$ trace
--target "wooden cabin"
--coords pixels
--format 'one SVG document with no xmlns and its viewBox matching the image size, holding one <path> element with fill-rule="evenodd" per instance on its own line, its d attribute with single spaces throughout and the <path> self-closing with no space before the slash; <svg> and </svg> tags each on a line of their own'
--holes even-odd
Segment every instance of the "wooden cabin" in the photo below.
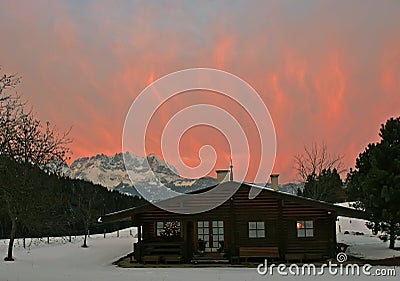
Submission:
<svg viewBox="0 0 400 281">
<path fill-rule="evenodd" d="M 105 223 L 114 221 L 131 220 L 133 226 L 138 227 L 138 242 L 134 244 L 134 250 L 133 255 L 136 261 L 145 263 L 150 262 L 174 262 L 193 263 L 217 261 L 226 262 L 250 261 L 267 258 L 278 260 L 319 260 L 336 256 L 336 221 L 338 216 L 366 218 L 366 214 L 359 211 L 319 201 L 293 195 L 272 189 L 245 183 L 239 183 L 228 181 L 217 186 L 225 195 L 233 189 L 228 198 L 224 203 L 208 211 L 196 214 L 181 214 L 168 211 L 150 204 L 106 215 L 100 219 Z M 182 195 L 168 200 L 170 205 L 191 205 Z M 251 188 L 259 189 L 259 195 L 253 199 L 249 199 L 249 193 Z M 234 190 L 235 184 L 240 186 Z"/>
</svg>

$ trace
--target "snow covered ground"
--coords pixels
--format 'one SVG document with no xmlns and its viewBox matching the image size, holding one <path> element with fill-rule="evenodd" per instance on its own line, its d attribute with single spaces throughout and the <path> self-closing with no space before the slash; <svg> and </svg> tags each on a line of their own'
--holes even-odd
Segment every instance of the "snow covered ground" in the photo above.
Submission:
<svg viewBox="0 0 400 281">
<path fill-rule="evenodd" d="M 38 281 L 91 280 L 99 281 L 136 280 L 169 280 L 173 281 L 202 280 L 261 280 L 265 278 L 257 274 L 256 269 L 242 268 L 143 268 L 125 269 L 114 266 L 112 262 L 131 251 L 132 245 L 136 240 L 130 235 L 129 230 L 123 230 L 118 239 L 115 234 L 108 234 L 105 240 L 102 235 L 92 235 L 88 240 L 89 248 L 80 248 L 82 240 L 78 238 L 71 243 L 66 243 L 62 240 L 53 241 L 49 246 L 45 240 L 34 245 L 32 244 L 30 250 L 22 248 L 22 243 L 18 243 L 14 253 L 15 262 L 8 262 L 0 261 L 0 281 L 8 281 L 21 280 Z M 6 250 L 5 240 L 0 242 L 0 253 L 5 256 Z"/>
<path fill-rule="evenodd" d="M 365 226 L 366 221 L 358 219 L 354 219 L 339 217 L 338 226 L 338 230 L 340 225 L 341 232 L 338 231 L 337 236 L 337 241 L 349 245 L 347 249 L 346 254 L 362 259 L 375 260 L 397 257 L 400 257 L 400 251 L 393 250 L 389 249 L 389 241 L 384 242 L 376 236 L 372 235 L 370 230 Z M 399 246 L 400 242 L 398 239 L 395 246 Z M 356 235 L 356 233 L 363 233 L 363 235 Z M 350 234 L 344 234 L 346 230 Z"/>
<path fill-rule="evenodd" d="M 331 275 L 326 268 L 322 276 L 281 276 L 275 269 L 272 276 L 258 274 L 256 268 L 231 267 L 199 268 L 134 268 L 126 269 L 111 265 L 115 260 L 131 251 L 136 232 L 134 228 L 121 231 L 117 238 L 116 233 L 108 234 L 105 240 L 102 235 L 93 235 L 88 239 L 89 248 L 81 248 L 82 238 L 77 236 L 71 244 L 64 238 L 52 238 L 49 245 L 46 239 L 40 240 L 34 239 L 30 245 L 30 239 L 27 239 L 27 244 L 31 246 L 25 250 L 22 246 L 22 240 L 18 241 L 14 251 L 15 262 L 6 262 L 0 259 L 0 281 L 64 281 L 69 280 L 100 281 L 114 281 L 125 280 L 152 281 L 161 280 L 170 281 L 225 280 L 233 281 L 238 280 L 265 280 L 269 279 L 278 280 L 345 280 L 349 279 L 356 280 L 396 280 L 396 277 L 388 276 L 366 276 L 362 274 L 358 276 Z M 344 218 L 339 218 L 338 224 L 343 232 L 338 234 L 338 240 L 351 244 L 349 251 L 365 256 L 372 254 L 382 257 L 390 257 L 387 244 L 374 237 L 369 237 L 367 230 L 363 221 Z M 6 254 L 6 241 L 0 239 L 0 255 L 2 259 Z M 346 235 L 342 233 L 347 230 L 355 232 L 365 231 L 365 236 Z M 373 267 L 371 271 L 373 275 L 377 270 L 390 270 L 394 267 Z M 396 276 L 400 275 L 400 269 L 397 268 Z"/>
<path fill-rule="evenodd" d="M 337 226 L 337 241 L 349 245 L 347 249 L 346 254 L 362 259 L 375 260 L 398 257 L 400 257 L 400 251 L 393 250 L 389 249 L 389 241 L 384 242 L 376 236 L 372 235 L 372 231 L 366 227 L 366 220 L 343 217 L 338 217 Z M 348 203 L 337 204 L 347 207 L 349 207 Z M 395 246 L 400 246 L 400 242 L 398 239 Z M 348 235 L 344 233 L 348 231 Z"/>
</svg>

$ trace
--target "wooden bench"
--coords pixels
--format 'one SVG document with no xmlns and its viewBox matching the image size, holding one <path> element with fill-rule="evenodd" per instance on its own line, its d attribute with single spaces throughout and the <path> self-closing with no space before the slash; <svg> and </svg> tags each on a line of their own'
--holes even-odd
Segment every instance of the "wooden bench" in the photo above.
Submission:
<svg viewBox="0 0 400 281">
<path fill-rule="evenodd" d="M 169 262 L 176 262 L 180 263 L 182 259 L 182 256 L 178 255 L 171 255 L 167 256 L 164 256 L 163 259 L 166 264 Z"/>
<path fill-rule="evenodd" d="M 245 258 L 246 263 L 248 258 L 272 258 L 270 259 L 278 258 L 280 257 L 279 252 L 279 248 L 277 247 L 240 247 L 239 250 L 239 254 L 240 258 Z"/>
<path fill-rule="evenodd" d="M 158 264 L 160 260 L 160 256 L 155 256 L 151 255 L 153 256 L 143 256 L 142 259 L 143 264 L 145 264 L 147 262 L 156 262 Z"/>
<path fill-rule="evenodd" d="M 142 243 L 140 249 L 140 254 L 142 255 L 141 259 L 142 263 L 151 262 L 155 263 L 164 262 L 166 263 L 171 262 L 181 262 L 182 258 L 183 246 L 183 242 L 148 242 L 146 243 Z"/>
<path fill-rule="evenodd" d="M 285 258 L 286 262 L 287 262 L 291 261 L 296 260 L 300 261 L 302 263 L 305 258 L 305 254 L 303 253 L 287 253 L 286 255 L 285 253 Z"/>
</svg>

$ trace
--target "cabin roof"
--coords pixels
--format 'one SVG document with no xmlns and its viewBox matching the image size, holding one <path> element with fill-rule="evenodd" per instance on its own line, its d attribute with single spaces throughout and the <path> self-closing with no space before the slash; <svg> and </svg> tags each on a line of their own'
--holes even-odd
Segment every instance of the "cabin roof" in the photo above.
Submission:
<svg viewBox="0 0 400 281">
<path fill-rule="evenodd" d="M 280 199 L 299 203 L 333 212 L 340 216 L 364 219 L 369 219 L 369 214 L 363 211 L 340 206 L 325 202 L 288 193 L 277 191 L 271 188 L 249 183 L 228 182 L 230 181 L 221 184 L 212 186 L 199 190 L 188 193 L 189 194 L 198 194 L 200 195 L 212 190 L 217 187 L 223 187 L 222 190 L 228 191 L 226 198 L 228 199 L 232 197 L 242 188 L 253 188 L 258 189 L 267 194 L 272 198 Z M 150 203 L 147 203 L 141 206 L 127 209 L 107 214 L 99 218 L 99 222 L 109 222 L 129 220 L 136 214 L 142 213 L 158 207 Z M 161 201 L 157 202 L 173 206 L 189 200 L 184 194 L 179 196 Z M 232 185 L 236 185 L 240 183 L 240 187 L 234 192 L 230 192 Z"/>
</svg>

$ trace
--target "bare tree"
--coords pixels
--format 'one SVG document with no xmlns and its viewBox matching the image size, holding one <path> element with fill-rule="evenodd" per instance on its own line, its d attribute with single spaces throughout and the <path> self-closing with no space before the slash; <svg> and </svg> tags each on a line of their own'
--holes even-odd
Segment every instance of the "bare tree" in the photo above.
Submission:
<svg viewBox="0 0 400 281">
<path fill-rule="evenodd" d="M 10 99 L 12 99 L 13 95 L 6 93 L 6 90 L 11 88 L 15 88 L 20 82 L 20 76 L 19 78 L 16 74 L 12 74 L 8 75 L 9 74 L 3 74 L 0 78 L 0 102 L 4 102 Z M 1 71 L 1 66 L 0 69 Z"/>
<path fill-rule="evenodd" d="M 43 169 L 49 168 L 50 163 L 54 169 L 54 165 L 64 164 L 69 158 L 70 151 L 68 146 L 71 142 L 69 136 L 70 130 L 60 134 L 55 126 L 51 126 L 50 122 L 43 123 L 33 115 L 32 110 L 27 111 L 25 103 L 22 102 L 20 95 L 9 93 L 6 90 L 14 87 L 19 82 L 19 78 L 9 78 L 5 75 L 3 77 L 6 82 L 0 85 L 0 155 L 7 155 L 18 162 L 26 162 L 38 166 Z"/>
<path fill-rule="evenodd" d="M 45 125 L 33 115 L 31 110 L 27 111 L 19 95 L 10 91 L 20 82 L 20 78 L 13 74 L 11 75 L 3 74 L 0 80 L 0 156 L 7 157 L 12 159 L 17 162 L 29 165 L 24 165 L 25 169 L 20 175 L 16 175 L 18 179 L 18 186 L 11 184 L 0 186 L 1 194 L 7 210 L 12 226 L 6 260 L 13 260 L 12 254 L 13 244 L 18 224 L 23 224 L 23 220 L 27 218 L 29 211 L 28 207 L 41 203 L 30 200 L 25 201 L 27 194 L 26 188 L 31 179 L 27 178 L 27 168 L 31 165 L 36 166 L 49 172 L 51 167 L 53 172 L 59 171 L 59 167 L 68 159 L 70 151 L 68 145 L 72 142 L 69 138 L 69 131 L 61 134 L 56 131 L 56 128 L 51 126 L 47 121 Z"/>
<path fill-rule="evenodd" d="M 300 154 L 294 156 L 295 164 L 295 168 L 301 181 L 305 182 L 311 177 L 315 178 L 322 174 L 323 171 L 331 170 L 332 172 L 335 168 L 339 175 L 347 171 L 343 167 L 343 156 L 338 154 L 334 155 L 329 154 L 327 147 L 325 143 L 319 144 L 314 143 L 309 147 L 304 146 L 304 152 Z"/>
<path fill-rule="evenodd" d="M 87 248 L 88 247 L 87 238 L 90 233 L 90 229 L 96 221 L 95 219 L 100 216 L 101 204 L 104 200 L 97 188 L 95 189 L 91 188 L 91 183 L 86 182 L 82 180 L 75 180 L 74 183 L 74 188 L 79 188 L 80 191 L 77 196 L 78 203 L 77 214 L 77 218 L 80 218 L 82 220 L 84 228 L 84 237 L 82 247 Z"/>
</svg>

